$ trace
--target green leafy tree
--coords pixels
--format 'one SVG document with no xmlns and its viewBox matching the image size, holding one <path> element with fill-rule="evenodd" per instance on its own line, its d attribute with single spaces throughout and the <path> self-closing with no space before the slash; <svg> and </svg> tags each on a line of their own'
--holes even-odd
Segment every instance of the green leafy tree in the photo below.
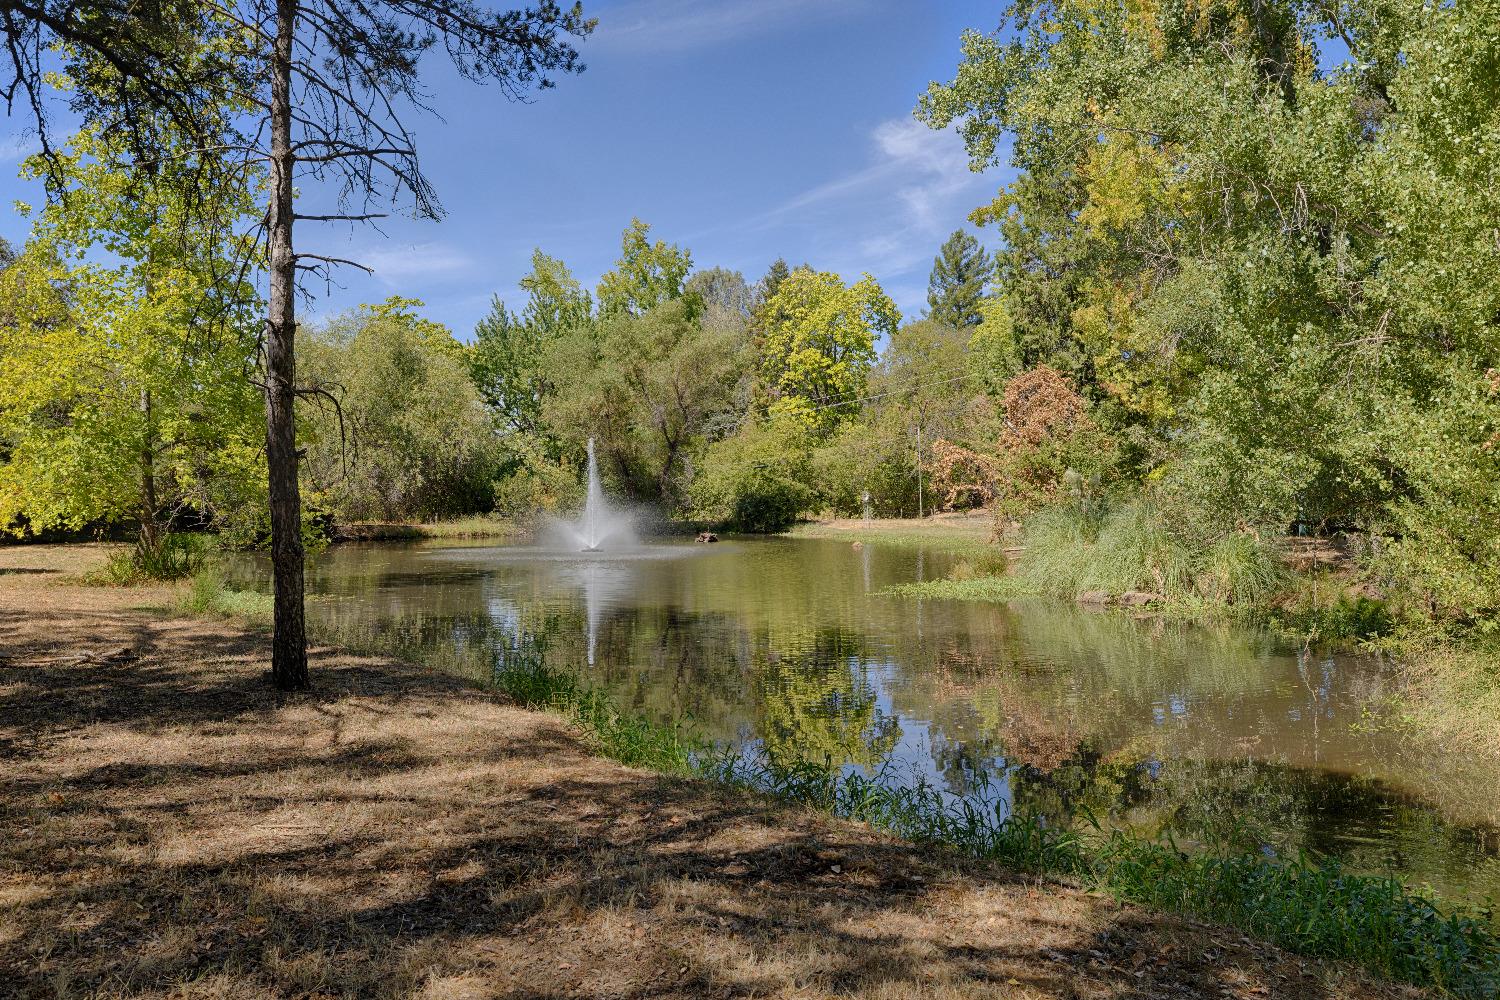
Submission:
<svg viewBox="0 0 1500 1000">
<path fill-rule="evenodd" d="M 470 373 L 522 465 L 524 456 L 533 459 L 543 452 L 555 452 L 555 445 L 542 420 L 542 403 L 555 384 L 542 361 L 555 340 L 593 324 L 593 302 L 563 262 L 536 249 L 532 254 L 532 269 L 519 283 L 528 297 L 520 315 L 510 311 L 498 297 L 493 300 L 490 311 L 476 326 Z"/>
<path fill-rule="evenodd" d="M 556 341 L 544 364 L 554 375 L 556 389 L 544 406 L 548 427 L 580 455 L 587 437 L 595 438 L 601 465 L 619 488 L 636 499 L 678 502 L 694 456 L 700 451 L 707 433 L 733 411 L 745 362 L 742 339 L 738 331 L 704 327 L 695 298 L 666 301 L 640 317 L 622 313 Z"/>
<path fill-rule="evenodd" d="M 874 361 L 876 336 L 893 333 L 901 321 L 898 309 L 870 275 L 847 287 L 838 275 L 803 268 L 791 272 L 764 304 L 758 319 L 761 328 L 757 346 L 760 353 L 762 382 L 767 393 L 767 413 L 779 420 L 790 420 L 815 433 L 825 433 L 857 412 Z"/>
<path fill-rule="evenodd" d="M 520 320 L 543 339 L 587 325 L 592 319 L 593 303 L 589 294 L 576 279 L 564 262 L 537 249 L 532 254 L 532 269 L 518 284 L 529 295 Z"/>
<path fill-rule="evenodd" d="M 944 243 L 935 259 L 929 280 L 928 299 L 930 320 L 961 329 L 977 326 L 983 318 L 981 307 L 987 285 L 994 271 L 993 263 L 988 253 L 971 233 L 961 229 L 955 231 Z"/>
<path fill-rule="evenodd" d="M 696 298 L 702 309 L 702 322 L 708 328 L 724 330 L 746 330 L 754 301 L 754 293 L 740 272 L 717 268 L 696 271 L 688 280 L 684 289 L 684 296 Z"/>
<path fill-rule="evenodd" d="M 488 509 L 500 455 L 495 427 L 471 378 L 467 349 L 442 325 L 418 316 L 419 301 L 395 297 L 378 305 L 365 307 L 305 333 L 303 349 L 305 380 L 323 394 L 324 404 L 310 410 L 305 421 L 311 443 L 306 460 L 306 479 L 311 495 L 342 519 L 421 519 Z"/>
<path fill-rule="evenodd" d="M 797 420 L 750 420 L 734 435 L 711 444 L 703 455 L 698 473 L 689 486 L 690 510 L 695 517 L 750 532 L 768 532 L 784 529 L 819 502 L 818 492 L 813 486 L 812 448 L 807 431 Z"/>
<path fill-rule="evenodd" d="M 769 267 L 766 273 L 757 283 L 754 297 L 757 304 L 763 303 L 773 297 L 790 274 L 791 270 L 784 258 L 777 258 Z"/>
<path fill-rule="evenodd" d="M 640 316 L 660 304 L 682 296 L 684 283 L 692 267 L 691 253 L 673 244 L 650 240 L 650 226 L 634 218 L 622 235 L 621 254 L 613 269 L 602 276 L 597 293 L 599 316 L 608 317 L 624 314 Z"/>
<path fill-rule="evenodd" d="M 37 212 L 25 253 L 0 276 L 0 362 L 8 374 L 0 385 L 0 528 L 39 530 L 129 519 L 139 524 L 139 561 L 150 566 L 176 516 L 192 514 L 251 532 L 265 493 L 253 485 L 262 465 L 261 405 L 245 373 L 254 362 L 257 297 L 248 282 L 233 279 L 248 239 L 239 234 L 252 209 L 249 186 L 214 184 L 222 175 L 198 170 L 198 152 L 186 143 L 164 158 L 149 178 L 134 177 L 123 165 L 131 152 L 119 141 L 87 127 L 51 159 L 33 158 L 24 167 L 30 177 L 50 170 L 69 195 Z"/>
<path fill-rule="evenodd" d="M 1381 561 L 1414 607 L 1456 622 L 1480 623 L 1500 604 L 1494 576 L 1490 373 L 1500 361 L 1500 287 L 1493 268 L 1496 152 L 1486 140 L 1495 124 L 1497 27 L 1492 5 L 1387 4 L 1358 10 L 1234 1 L 1209 11 L 1184 5 L 1014 4 L 1010 39 L 967 33 L 957 76 L 927 92 L 918 112 L 935 127 L 957 124 L 976 163 L 995 163 L 1006 134 L 1016 179 L 973 219 L 999 227 L 1003 241 L 996 278 L 1004 315 L 982 322 L 974 337 L 993 371 L 1051 365 L 1083 389 L 1096 428 L 1113 434 L 1138 485 L 1175 512 L 1173 529 L 1207 545 L 1249 531 L 1361 529 L 1390 536 Z M 1351 57 L 1330 69 L 1320 48 L 1332 37 Z"/>
</svg>

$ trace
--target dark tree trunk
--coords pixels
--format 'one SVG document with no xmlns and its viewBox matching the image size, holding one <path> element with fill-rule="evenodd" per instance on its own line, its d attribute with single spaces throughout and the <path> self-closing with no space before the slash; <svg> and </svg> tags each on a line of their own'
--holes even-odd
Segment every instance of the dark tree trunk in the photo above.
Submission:
<svg viewBox="0 0 1500 1000">
<path fill-rule="evenodd" d="M 295 299 L 296 259 L 293 247 L 294 198 L 293 185 L 294 153 L 291 140 L 292 100 L 291 92 L 292 50 L 297 8 L 297 0 L 278 0 L 276 32 L 271 61 L 271 117 L 270 198 L 268 217 L 269 269 L 269 312 L 265 338 L 267 449 L 274 595 L 272 677 L 277 688 L 293 689 L 309 687 L 305 638 L 303 544 L 294 415 L 295 393 Z"/>
</svg>

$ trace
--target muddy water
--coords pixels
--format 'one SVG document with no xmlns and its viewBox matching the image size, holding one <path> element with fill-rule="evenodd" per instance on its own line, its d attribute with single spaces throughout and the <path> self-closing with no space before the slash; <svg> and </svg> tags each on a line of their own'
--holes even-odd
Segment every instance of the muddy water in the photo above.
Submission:
<svg viewBox="0 0 1500 1000">
<path fill-rule="evenodd" d="M 343 629 L 490 654 L 525 637 L 543 636 L 551 662 L 583 669 L 627 705 L 662 720 L 685 716 L 710 738 L 879 772 L 895 783 L 926 780 L 952 793 L 1037 812 L 1063 824 L 1091 815 L 1105 823 L 1193 838 L 1207 828 L 1272 852 L 1313 851 L 1364 871 L 1393 872 L 1453 899 L 1500 898 L 1500 774 L 1490 765 L 1421 748 L 1391 715 L 1388 668 L 1376 659 L 1282 648 L 1254 632 L 1174 626 L 1042 601 L 992 605 L 896 598 L 880 593 L 892 584 L 942 576 L 953 556 L 919 548 L 808 540 L 748 539 L 707 546 L 673 542 L 596 555 L 477 545 L 350 545 L 331 548 L 309 570 L 310 614 Z M 264 566 L 247 560 L 239 573 L 263 581 Z"/>
</svg>

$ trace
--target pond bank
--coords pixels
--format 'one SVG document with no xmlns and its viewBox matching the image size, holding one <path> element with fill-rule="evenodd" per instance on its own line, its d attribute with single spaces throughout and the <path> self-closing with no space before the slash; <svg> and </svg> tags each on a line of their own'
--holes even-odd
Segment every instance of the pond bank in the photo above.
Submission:
<svg viewBox="0 0 1500 1000">
<path fill-rule="evenodd" d="M 784 533 L 795 538 L 840 539 L 861 543 L 876 542 L 887 545 L 926 546 L 962 551 L 989 547 L 994 535 L 994 518 L 989 512 L 980 511 L 938 514 L 923 518 L 878 518 L 867 520 L 856 518 L 839 518 L 801 522 Z"/>
<path fill-rule="evenodd" d="M 17 995 L 159 996 L 185 988 L 202 995 L 519 996 L 767 996 L 976 997 L 1279 996 L 1356 998 L 1424 995 L 1253 943 L 1242 936 L 912 846 L 861 827 L 698 781 L 666 777 L 604 761 L 553 716 L 517 709 L 452 678 L 383 657 L 314 650 L 315 693 L 284 697 L 264 687 L 265 635 L 223 621 L 175 620 L 141 607 L 173 600 L 172 588 L 82 588 L 58 582 L 102 557 L 94 546 L 0 550 L 0 741 L 10 758 L 2 808 L 12 836 L 0 844 L 0 968 L 16 970 Z"/>
<path fill-rule="evenodd" d="M 483 516 L 429 522 L 362 522 L 336 523 L 329 528 L 329 540 L 335 542 L 352 542 L 482 538 L 509 539 L 521 537 L 526 533 L 511 520 Z"/>
</svg>

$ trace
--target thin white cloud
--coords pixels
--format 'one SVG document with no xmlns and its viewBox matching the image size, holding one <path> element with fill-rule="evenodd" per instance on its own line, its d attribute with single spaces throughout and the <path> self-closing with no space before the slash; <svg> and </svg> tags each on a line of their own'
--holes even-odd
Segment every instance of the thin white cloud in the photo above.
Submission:
<svg viewBox="0 0 1500 1000">
<path fill-rule="evenodd" d="M 897 215 L 905 228 L 929 235 L 952 224 L 954 201 L 973 192 L 979 177 L 972 171 L 960 137 L 951 129 L 936 131 L 911 118 L 883 121 L 870 133 L 874 152 L 872 163 L 854 172 L 809 189 L 779 205 L 759 220 L 763 224 L 784 222 L 788 216 L 845 200 L 866 203 L 888 217 Z M 899 205 L 901 213 L 890 211 Z"/>
<path fill-rule="evenodd" d="M 13 133 L 0 140 L 0 163 L 17 162 L 41 150 L 41 146 L 34 136 L 18 133 Z"/>
<path fill-rule="evenodd" d="M 473 271 L 476 265 L 471 257 L 451 247 L 437 243 L 424 243 L 367 251 L 358 258 L 360 262 L 372 268 L 376 279 L 388 286 L 402 285 L 415 280 L 440 280 L 461 278 Z"/>
<path fill-rule="evenodd" d="M 790 24 L 846 15 L 869 5 L 864 0 L 670 0 L 634 0 L 600 11 L 599 25 L 588 46 L 639 51 L 682 51 L 730 42 L 780 29 Z"/>
<path fill-rule="evenodd" d="M 972 172 L 961 137 L 952 129 L 936 131 L 909 117 L 882 121 L 867 134 L 870 152 L 865 165 L 799 193 L 747 224 L 750 229 L 805 231 L 804 254 L 846 277 L 866 271 L 878 277 L 901 308 L 915 318 L 924 303 L 926 274 L 942 240 L 956 228 L 964 226 L 968 212 L 994 194 L 997 176 Z"/>
</svg>

